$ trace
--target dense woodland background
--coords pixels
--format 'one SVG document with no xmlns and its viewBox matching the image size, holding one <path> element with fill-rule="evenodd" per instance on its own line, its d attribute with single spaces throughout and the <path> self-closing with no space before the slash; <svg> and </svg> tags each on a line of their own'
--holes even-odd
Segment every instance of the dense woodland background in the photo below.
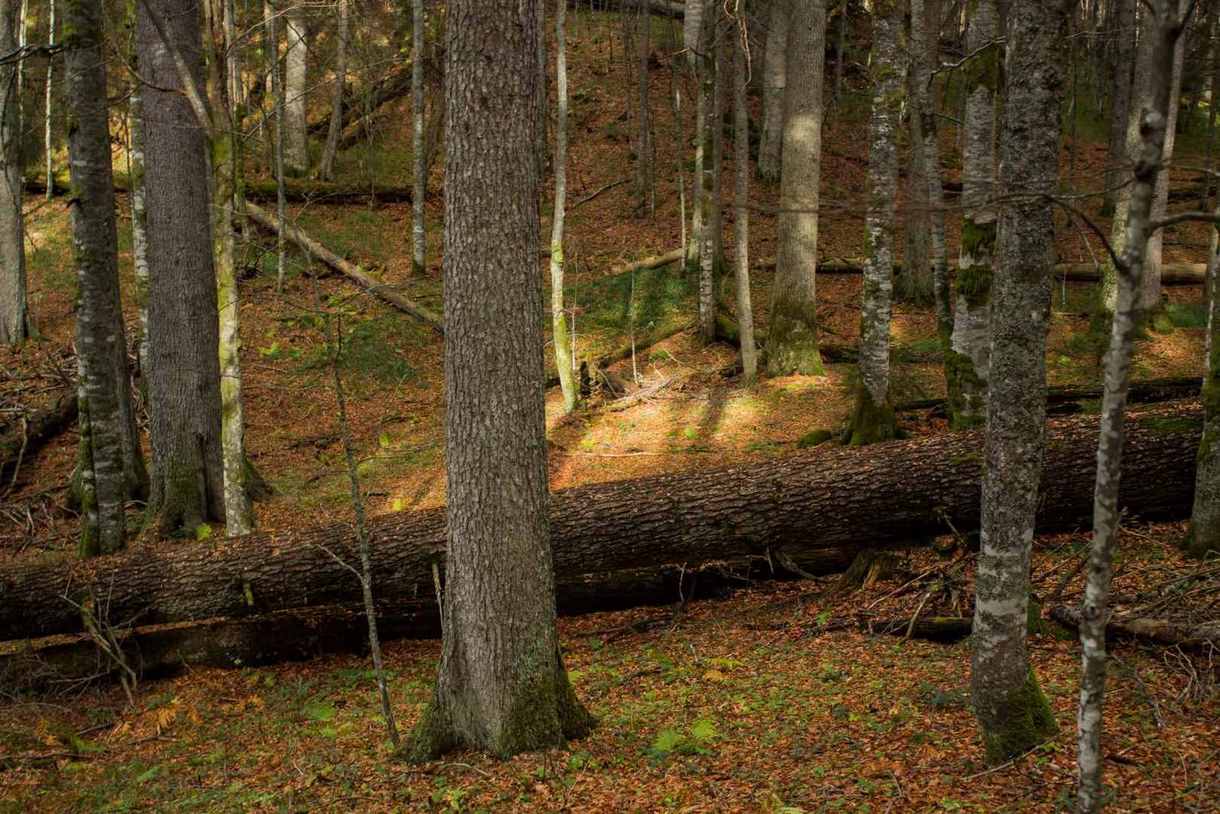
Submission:
<svg viewBox="0 0 1220 814">
<path fill-rule="evenodd" d="M 0 803 L 21 810 L 1061 810 L 1212 811 L 1220 794 L 1216 643 L 1220 636 L 1220 462 L 1199 433 L 1220 434 L 1220 347 L 1214 342 L 1216 86 L 1220 63 L 1219 3 L 947 2 L 568 3 L 475 3 L 54 0 L 0 0 L 2 317 L 32 337 L 0 346 Z M 453 736 L 458 755 L 407 764 L 396 738 L 418 745 L 445 693 L 458 630 L 481 629 L 477 606 L 518 608 L 538 626 L 516 640 L 557 652 L 559 680 L 599 724 L 559 749 L 566 725 L 502 763 L 506 740 Z M 1116 417 L 1114 335 L 1131 349 L 1122 496 L 1105 504 L 1106 422 Z M 1169 216 L 1126 303 L 1132 207 L 1144 224 Z M 157 23 L 177 31 L 212 124 L 202 129 Z M 96 406 L 128 392 L 107 474 Z M 116 289 L 81 228 L 113 218 Z M 1097 709 L 1105 623 L 1111 622 L 1105 714 L 1077 739 L 1077 708 Z M 1165 170 L 1141 153 L 1159 133 L 1142 115 L 1165 106 Z M 125 343 L 106 346 L 108 299 L 117 293 Z M 376 604 L 382 641 L 369 670 L 366 603 Z M 106 132 L 113 199 L 97 172 L 107 153 L 81 133 Z M 546 445 L 503 443 L 536 419 Z M 23 264 L 28 321 L 10 319 Z M 484 549 L 528 526 L 522 548 Z M 1167 209 L 1138 209 L 1160 184 Z M 136 227 L 147 180 L 147 244 Z M 152 485 L 137 486 L 129 441 Z M 1013 709 L 1032 725 L 1008 739 Z"/>
</svg>

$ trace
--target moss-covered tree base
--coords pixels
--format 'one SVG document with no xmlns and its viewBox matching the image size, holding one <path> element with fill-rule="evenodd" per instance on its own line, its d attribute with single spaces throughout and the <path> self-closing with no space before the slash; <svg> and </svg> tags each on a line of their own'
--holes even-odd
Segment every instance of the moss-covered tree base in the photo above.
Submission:
<svg viewBox="0 0 1220 814">
<path fill-rule="evenodd" d="M 992 765 L 1003 763 L 1027 752 L 1058 733 L 1058 726 L 1047 700 L 1040 688 L 1036 675 L 1031 667 L 1023 685 L 1008 698 L 1003 706 L 1003 719 L 984 723 L 982 731 L 987 762 Z"/>
<path fill-rule="evenodd" d="M 946 348 L 945 357 L 947 399 L 950 427 L 955 430 L 977 429 L 985 424 L 987 386 L 978 375 L 970 357 Z"/>
<path fill-rule="evenodd" d="M 773 318 L 768 343 L 767 372 L 769 376 L 802 375 L 823 375 L 825 371 L 818 346 L 815 326 L 777 313 Z"/>
<path fill-rule="evenodd" d="M 409 740 L 399 751 L 398 757 L 413 763 L 427 762 L 455 749 L 468 748 L 506 759 L 518 754 L 563 746 L 567 741 L 583 738 L 596 726 L 596 720 L 578 700 L 561 664 L 550 681 L 541 680 L 530 685 L 512 704 L 501 720 L 493 722 L 478 714 L 478 701 L 469 688 L 451 686 L 448 693 L 438 692 L 421 717 Z M 460 715 L 453 707 L 457 705 L 467 705 Z M 454 683 L 461 680 L 458 676 L 453 676 Z"/>
<path fill-rule="evenodd" d="M 901 437 L 895 412 L 888 400 L 878 406 L 866 387 L 858 387 L 855 408 L 844 433 L 844 443 L 851 446 L 861 446 L 891 440 Z"/>
</svg>

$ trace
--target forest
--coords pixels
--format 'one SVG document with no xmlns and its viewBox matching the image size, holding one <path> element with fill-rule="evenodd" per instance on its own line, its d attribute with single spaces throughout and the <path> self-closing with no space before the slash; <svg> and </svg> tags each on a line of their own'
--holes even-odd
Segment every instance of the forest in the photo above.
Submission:
<svg viewBox="0 0 1220 814">
<path fill-rule="evenodd" d="M 0 0 L 0 812 L 986 812 L 1220 812 L 1220 12 L 1220 0 Z"/>
</svg>

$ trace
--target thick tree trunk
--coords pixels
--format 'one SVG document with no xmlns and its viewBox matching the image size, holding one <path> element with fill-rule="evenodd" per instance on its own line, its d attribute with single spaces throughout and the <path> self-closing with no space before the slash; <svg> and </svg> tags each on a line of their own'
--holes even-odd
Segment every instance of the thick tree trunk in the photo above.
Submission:
<svg viewBox="0 0 1220 814">
<path fill-rule="evenodd" d="M 564 272 L 564 229 L 566 210 L 567 129 L 568 107 L 566 53 L 566 0 L 556 0 L 556 66 L 557 112 L 554 162 L 554 202 L 550 243 L 550 262 L 552 335 L 555 352 L 556 369 L 562 391 L 565 412 L 573 412 L 579 399 L 579 388 L 575 378 L 573 354 L 566 316 Z"/>
<path fill-rule="evenodd" d="M 1082 673 L 1078 717 L 1078 769 L 1077 810 L 1083 814 L 1093 814 L 1103 808 L 1102 765 L 1103 703 L 1107 669 L 1105 635 L 1112 571 L 1113 548 L 1120 524 L 1120 476 L 1135 477 L 1126 416 L 1128 383 L 1136 333 L 1142 275 L 1146 258 L 1156 181 L 1163 169 L 1164 145 L 1170 101 L 1175 47 L 1185 23 L 1178 11 L 1176 0 L 1156 0 L 1145 7 L 1150 17 L 1146 37 L 1149 42 L 1147 68 L 1148 104 L 1140 108 L 1135 169 L 1125 218 L 1125 238 L 1118 268 L 1116 299 L 1105 365 L 1100 437 L 1098 441 L 1093 536 L 1081 615 Z"/>
<path fill-rule="evenodd" d="M 1067 30 L 1067 4 L 1061 0 L 1016 0 L 1008 26 L 1006 69 L 1022 81 L 1010 83 L 1004 111 L 1001 164 L 1005 167 L 1004 196 L 1011 201 L 1001 210 L 999 228 L 1002 234 L 994 285 L 990 279 L 990 363 L 995 375 L 982 395 L 987 398 L 980 555 L 977 569 L 972 674 L 973 703 L 989 763 L 1001 763 L 1035 747 L 1058 729 L 1030 664 L 1026 647 L 1029 572 L 1044 456 L 1046 403 L 1045 345 L 1050 321 L 1054 243 L 1053 213 L 1041 196 L 1055 194 L 1058 176 L 1060 112 L 1064 81 L 1061 39 Z M 971 268 L 990 278 L 991 249 L 986 250 L 986 268 L 978 269 L 984 255 L 963 249 L 963 265 L 972 256 Z M 995 235 L 995 218 L 985 222 L 975 215 L 973 227 Z M 975 114 L 992 116 L 990 93 L 986 109 Z M 966 46 L 969 53 L 984 44 L 976 41 Z M 979 103 L 983 94 L 971 95 L 971 104 Z M 995 66 L 999 57 L 998 46 L 992 52 Z M 992 133 L 987 127 L 989 160 Z M 989 183 L 982 195 L 994 195 Z"/>
<path fill-rule="evenodd" d="M 920 108 L 922 97 L 915 85 L 915 79 L 908 59 L 907 82 L 907 113 L 910 149 L 906 184 L 905 207 L 902 217 L 906 241 L 903 269 L 896 269 L 896 295 L 900 301 L 914 305 L 928 306 L 934 302 L 933 283 L 930 249 L 930 226 L 928 202 L 928 185 Z"/>
<path fill-rule="evenodd" d="M 288 171 L 293 174 L 302 175 L 306 173 L 309 165 L 307 119 L 307 101 L 308 39 L 306 19 L 303 6 L 294 4 L 284 11 L 284 18 L 287 44 L 285 60 L 285 112 L 284 123 L 286 144 L 285 161 Z"/>
<path fill-rule="evenodd" d="M 349 40 L 349 23 L 348 0 L 338 0 L 336 7 L 336 52 L 334 72 L 334 86 L 332 98 L 332 108 L 327 137 L 318 171 L 318 177 L 328 181 L 333 175 L 333 170 L 343 124 L 343 114 L 344 90 L 347 73 L 347 55 Z"/>
<path fill-rule="evenodd" d="M 81 431 L 79 470 L 81 517 L 80 552 L 84 557 L 117 551 L 126 544 L 126 498 L 144 496 L 147 484 L 131 398 L 117 264 L 117 233 L 106 94 L 107 83 L 103 47 L 103 12 L 100 0 L 84 0 L 69 4 L 66 10 L 65 63 L 67 97 L 73 100 L 73 125 L 69 131 L 74 259 L 79 287 L 76 327 L 76 344 L 79 372 L 79 415 Z"/>
<path fill-rule="evenodd" d="M 849 430 L 851 445 L 861 445 L 894 438 L 897 433 L 897 424 L 890 396 L 890 333 L 893 287 L 893 239 L 898 171 L 898 134 L 903 82 L 900 55 L 902 19 L 900 5 L 890 0 L 876 3 L 872 11 L 873 41 L 870 60 L 873 95 L 869 134 L 868 210 L 866 217 L 866 240 L 871 254 L 866 260 L 862 289 L 859 384 Z"/>
<path fill-rule="evenodd" d="M 219 345 L 217 294 L 212 252 L 210 183 L 207 136 L 183 91 L 180 75 L 143 2 L 139 5 L 138 42 L 141 73 L 146 82 L 143 99 L 149 279 L 147 378 L 153 467 L 149 509 L 162 534 L 193 534 L 201 523 L 224 520 L 224 482 L 220 441 L 221 421 Z M 183 55 L 198 87 L 202 87 L 201 32 L 197 0 L 151 0 L 176 50 Z"/>
<path fill-rule="evenodd" d="M 425 14 L 422 0 L 412 0 L 412 67 L 411 76 L 412 98 L 412 165 L 413 169 L 412 252 L 412 271 L 421 276 L 426 270 L 426 235 L 425 210 L 427 183 L 427 168 L 425 144 L 425 103 L 423 65 Z"/>
<path fill-rule="evenodd" d="M 825 0 L 811 0 L 793 4 L 789 25 L 786 97 L 786 116 L 783 135 L 783 159 L 778 226 L 777 265 L 771 304 L 771 338 L 767 366 L 770 375 L 817 374 L 823 370 L 817 344 L 816 277 L 820 168 L 826 14 Z"/>
<path fill-rule="evenodd" d="M 1111 49 L 1113 61 L 1113 73 L 1111 79 L 1107 160 L 1104 177 L 1103 215 L 1114 212 L 1119 196 L 1119 187 L 1127 175 L 1126 167 L 1130 159 L 1127 150 L 1127 133 L 1133 84 L 1133 73 L 1135 66 L 1136 18 L 1137 2 L 1117 2 L 1109 6 Z"/>
<path fill-rule="evenodd" d="M 549 534 L 542 343 L 542 281 L 537 273 L 539 164 L 521 160 L 537 144 L 540 88 L 536 0 L 453 0 L 448 7 L 446 66 L 447 121 L 444 248 L 446 323 L 445 361 L 447 504 L 447 559 L 442 611 L 444 642 L 435 693 L 414 734 L 411 757 L 427 760 L 454 748 L 473 748 L 504 756 L 556 746 L 586 733 L 593 723 L 568 682 L 556 633 L 553 566 Z"/>
<path fill-rule="evenodd" d="M 764 58 L 763 77 L 764 91 L 762 136 L 759 150 L 758 171 L 761 178 L 771 184 L 779 181 L 781 174 L 782 138 L 785 118 L 785 96 L 788 43 L 789 0 L 770 0 L 769 21 Z"/>
<path fill-rule="evenodd" d="M 756 379 L 758 365 L 753 323 L 753 309 L 751 300 L 749 262 L 749 185 L 750 173 L 749 118 L 747 106 L 747 87 L 746 42 L 741 36 L 734 36 L 734 78 L 735 242 L 736 311 L 738 320 L 744 384 L 749 385 Z M 746 1 L 742 0 L 738 7 L 738 13 L 744 19 L 746 12 Z"/>
<path fill-rule="evenodd" d="M 652 477 L 562 490 L 551 497 L 549 516 L 556 573 L 572 575 L 683 563 L 690 565 L 748 557 L 912 543 L 954 528 L 963 533 L 979 527 L 982 432 L 972 431 L 916 440 L 888 442 L 861 449 L 820 448 L 757 464 Z M 288 608 L 359 601 L 358 584 L 329 554 L 354 562 L 355 542 L 349 523 L 188 545 L 162 543 L 97 560 L 26 563 L 0 567 L 0 640 L 81 631 L 81 615 L 62 596 L 80 600 L 94 592 L 108 603 L 111 624 L 154 624 L 270 612 Z M 1181 403 L 1143 412 L 1129 422 L 1127 471 L 1120 502 L 1130 513 L 1152 517 L 1184 517 L 1191 504 L 1202 412 L 1197 403 Z M 1044 530 L 1075 528 L 1092 513 L 1097 437 L 1096 416 L 1077 416 L 1050 422 L 1036 526 Z M 375 581 L 385 596 L 416 597 L 433 593 L 431 565 L 445 557 L 445 509 L 389 515 L 370 520 Z"/>
<path fill-rule="evenodd" d="M 966 75 L 965 117 L 963 127 L 962 173 L 963 189 L 961 201 L 964 212 L 956 286 L 956 303 L 952 336 L 946 359 L 946 378 L 951 424 L 955 429 L 982 424 L 986 413 L 990 342 L 991 292 L 996 241 L 997 212 L 994 204 L 996 172 L 996 100 L 1000 77 L 1001 46 L 994 44 L 999 31 L 995 0 L 977 0 L 969 17 L 966 38 L 966 53 L 977 54 Z"/>
<path fill-rule="evenodd" d="M 20 119 L 18 111 L 20 100 L 16 86 L 20 60 L 0 66 L 0 344 L 14 346 L 24 341 L 30 333 L 28 309 L 22 202 L 23 184 Z M 10 53 L 16 49 L 20 24 L 20 0 L 0 0 L 0 53 Z"/>
</svg>

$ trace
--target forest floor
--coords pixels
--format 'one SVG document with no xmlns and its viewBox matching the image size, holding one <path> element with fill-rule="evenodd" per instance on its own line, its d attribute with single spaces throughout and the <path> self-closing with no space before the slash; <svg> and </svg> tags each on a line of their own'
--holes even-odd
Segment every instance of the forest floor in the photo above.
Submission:
<svg viewBox="0 0 1220 814">
<path fill-rule="evenodd" d="M 894 574 L 843 598 L 825 596 L 828 580 L 760 583 L 725 600 L 565 619 L 560 626 L 577 690 L 603 722 L 591 737 L 567 750 L 521 757 L 503 765 L 469 754 L 421 768 L 390 762 L 364 660 L 346 656 L 260 669 L 204 670 L 141 685 L 131 707 L 117 689 L 98 688 L 71 699 L 0 699 L 0 810 L 635 810 L 716 811 L 1058 810 L 1072 788 L 1078 646 L 1048 631 L 1031 638 L 1034 663 L 1060 722 L 1061 735 L 1009 766 L 984 770 L 969 704 L 967 644 L 928 642 L 853 629 L 869 619 L 909 619 L 927 594 L 923 615 L 970 616 L 972 558 L 960 549 L 946 560 L 931 550 L 901 553 Z M 749 388 L 729 374 L 735 350 L 694 336 L 694 285 L 676 265 L 612 277 L 612 266 L 676 248 L 682 235 L 674 176 L 693 128 L 688 109 L 674 127 L 666 23 L 655 21 L 651 110 L 656 134 L 656 216 L 638 218 L 631 189 L 633 96 L 614 20 L 575 14 L 568 40 L 572 88 L 568 277 L 580 356 L 595 357 L 653 333 L 681 329 L 612 367 L 625 389 L 652 395 L 621 410 L 603 395 L 573 417 L 562 417 L 557 387 L 546 396 L 552 488 L 783 456 L 815 430 L 840 427 L 853 406 L 854 366 L 829 363 L 824 376 L 765 379 Z M 329 330 L 341 316 L 350 427 L 369 510 L 376 514 L 444 503 L 442 342 L 433 332 L 338 276 L 317 276 L 293 253 L 283 291 L 276 291 L 274 249 L 262 238 L 244 246 L 249 273 L 241 288 L 242 364 L 249 453 L 278 494 L 256 508 L 261 528 L 285 529 L 352 516 L 329 363 Z M 1116 811 L 1213 810 L 1220 793 L 1220 699 L 1211 655 L 1119 644 L 1107 700 L 1108 778 L 1120 787 Z M 41 338 L 15 354 L 0 348 L 0 419 L 50 403 L 75 374 L 72 340 L 75 288 L 67 207 L 58 199 L 27 205 L 31 302 Z M 289 209 L 299 226 L 417 301 L 441 311 L 440 169 L 427 203 L 430 241 L 426 274 L 410 273 L 410 204 L 328 205 L 323 199 Z M 73 551 L 77 522 L 64 499 L 79 439 L 72 429 L 33 454 L 0 490 L 0 561 Z M 823 258 L 857 258 L 863 252 L 867 99 L 850 93 L 829 113 L 824 138 L 820 251 Z M 1202 287 L 1166 287 L 1166 315 L 1138 342 L 1135 379 L 1201 374 L 1203 327 Z M 1094 286 L 1057 281 L 1047 363 L 1050 384 L 1097 384 L 1102 344 L 1088 329 Z M 1135 526 L 1123 539 L 1118 590 L 1129 602 L 1198 584 L 1174 547 L 1180 524 Z M 928 308 L 896 306 L 894 388 L 898 402 L 944 394 L 933 320 Z M 399 185 L 410 181 L 409 105 L 403 105 L 371 145 L 341 155 L 340 177 Z M 408 730 L 428 696 L 438 651 L 437 642 L 393 642 L 386 648 L 399 724 Z M 860 277 L 824 274 L 817 281 L 823 341 L 852 346 L 858 337 Z M 1105 153 L 1096 123 L 1081 113 L 1078 140 L 1064 139 L 1064 183 L 1074 190 L 1099 188 Z M 1034 591 L 1045 598 L 1080 563 L 1085 534 L 1039 538 Z M 751 257 L 774 258 L 777 189 L 752 181 Z M 1206 257 L 1206 229 L 1184 224 L 1166 236 L 1166 261 L 1200 262 Z M 1060 220 L 1059 260 L 1088 263 L 1104 252 L 1091 235 Z M 756 322 L 766 327 L 772 270 L 760 267 L 752 277 Z M 910 434 L 946 432 L 944 419 L 928 410 L 901 415 Z M 131 291 L 130 221 L 119 220 L 124 293 Z M 942 131 L 946 179 L 956 179 L 956 130 Z M 1078 571 L 1057 593 L 1063 605 L 1079 601 Z M 1187 166 L 1200 141 L 1188 133 L 1178 140 Z M 725 252 L 731 257 L 733 211 L 725 207 Z M 959 220 L 950 209 L 948 238 L 955 258 Z M 1189 599 L 1215 614 L 1215 593 Z M 725 191 L 732 187 L 732 150 L 726 145 Z M 129 327 L 138 324 L 130 296 L 124 296 Z M 933 572 L 890 598 L 909 577 Z M 543 209 L 544 235 L 550 216 L 549 185 Z"/>
</svg>

